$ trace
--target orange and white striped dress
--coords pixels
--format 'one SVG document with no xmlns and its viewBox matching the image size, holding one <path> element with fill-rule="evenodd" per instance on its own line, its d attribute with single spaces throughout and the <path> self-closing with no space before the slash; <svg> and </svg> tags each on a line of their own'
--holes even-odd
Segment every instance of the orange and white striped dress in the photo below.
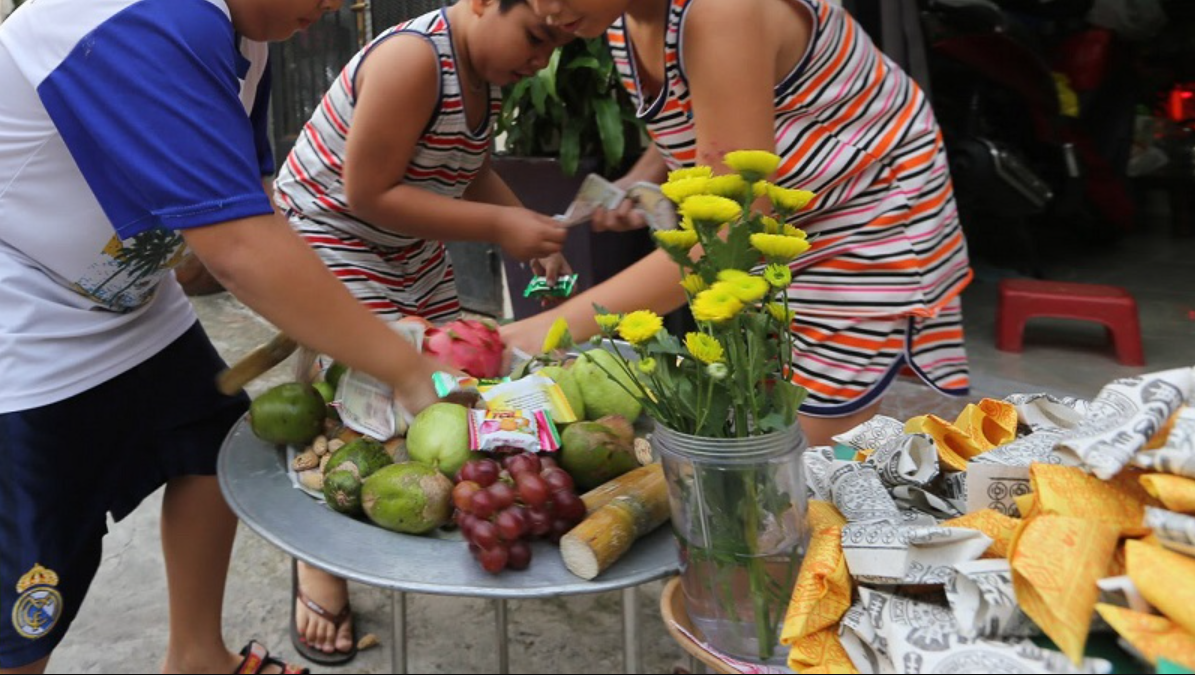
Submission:
<svg viewBox="0 0 1195 675">
<path fill-rule="evenodd" d="M 359 300 L 377 314 L 391 319 L 416 315 L 437 324 L 458 318 L 460 307 L 453 269 L 443 242 L 419 239 L 378 228 L 354 214 L 347 200 L 343 175 L 345 150 L 357 100 L 355 78 L 361 63 L 377 45 L 398 35 L 414 35 L 426 40 L 437 53 L 440 71 L 439 102 L 411 157 L 403 183 L 459 200 L 479 173 L 490 153 L 493 132 L 502 98 L 497 86 L 488 88 L 489 106 L 485 120 L 474 128 L 467 120 L 450 25 L 445 10 L 439 9 L 386 30 L 348 63 L 316 109 L 280 170 L 275 184 L 276 200 L 290 220 L 291 224 Z"/>
<path fill-rule="evenodd" d="M 818 198 L 789 221 L 808 232 L 814 247 L 792 264 L 794 279 L 787 296 L 798 316 L 792 328 L 797 344 L 795 381 L 811 392 L 802 413 L 827 417 L 847 415 L 874 403 L 906 365 L 944 394 L 966 395 L 970 386 L 958 297 L 972 276 L 954 197 L 943 139 L 927 98 L 913 80 L 886 58 L 845 10 L 824 0 L 787 0 L 812 18 L 813 29 L 806 55 L 775 89 L 775 152 L 784 158 L 775 181 L 785 187 L 812 190 Z M 686 15 L 694 0 L 672 0 L 665 40 L 666 85 L 655 100 L 645 100 L 637 73 L 634 48 L 621 18 L 607 35 L 619 71 L 656 145 L 672 169 L 694 165 L 697 153 L 697 141 L 685 65 L 685 50 L 700 48 L 683 40 Z"/>
</svg>

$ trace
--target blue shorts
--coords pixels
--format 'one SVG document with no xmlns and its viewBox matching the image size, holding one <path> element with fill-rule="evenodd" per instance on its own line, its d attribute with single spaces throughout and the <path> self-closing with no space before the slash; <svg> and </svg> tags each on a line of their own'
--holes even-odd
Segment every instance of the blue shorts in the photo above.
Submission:
<svg viewBox="0 0 1195 675">
<path fill-rule="evenodd" d="M 16 668 L 48 656 L 64 636 L 81 605 L 99 566 L 108 513 L 119 522 L 170 478 L 192 475 L 214 475 L 221 441 L 249 405 L 245 394 L 227 398 L 215 390 L 215 377 L 225 366 L 198 322 L 166 349 L 128 372 L 77 396 L 48 406 L 0 415 L 0 668 Z"/>
</svg>

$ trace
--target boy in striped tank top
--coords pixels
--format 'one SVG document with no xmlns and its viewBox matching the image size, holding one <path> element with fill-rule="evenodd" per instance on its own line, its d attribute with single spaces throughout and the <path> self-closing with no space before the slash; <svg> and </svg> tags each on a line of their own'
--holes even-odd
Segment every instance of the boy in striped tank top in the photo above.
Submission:
<svg viewBox="0 0 1195 675">
<path fill-rule="evenodd" d="M 809 233 L 814 248 L 792 264 L 793 280 L 787 295 L 797 317 L 791 327 L 797 344 L 795 381 L 811 393 L 801 410 L 803 427 L 812 444 L 822 444 L 873 415 L 884 392 L 906 365 L 942 394 L 965 396 L 969 387 L 959 296 L 972 277 L 958 216 L 942 136 L 926 96 L 909 77 L 881 53 L 847 12 L 828 0 L 529 0 L 534 9 L 554 25 L 585 38 L 606 34 L 621 75 L 655 144 L 622 182 L 663 181 L 668 171 L 703 163 L 723 174 L 722 155 L 737 149 L 768 149 L 784 158 L 775 181 L 784 187 L 812 190 L 818 197 L 789 221 Z M 551 311 L 505 329 L 508 344 L 534 349 L 557 315 L 566 317 L 575 336 L 584 338 L 596 331 L 591 308 L 596 303 L 618 312 L 646 307 L 662 313 L 684 304 L 675 263 L 658 251 L 614 279 Z M 623 229 L 643 225 L 625 208 L 596 218 L 598 228 Z"/>
<path fill-rule="evenodd" d="M 395 319 L 413 315 L 437 324 L 456 318 L 460 308 L 445 241 L 495 242 L 515 258 L 534 261 L 536 269 L 553 278 L 568 267 L 559 254 L 567 232 L 554 220 L 524 208 L 490 165 L 490 146 L 501 99 L 500 88 L 539 71 L 567 36 L 538 19 L 523 0 L 463 0 L 450 8 L 438 10 L 386 30 L 349 62 L 316 109 L 277 176 L 275 198 L 295 228 L 358 299 L 381 316 Z"/>
<path fill-rule="evenodd" d="M 494 242 L 550 278 L 571 271 L 559 253 L 567 232 L 557 221 L 525 209 L 490 165 L 490 148 L 501 97 L 500 88 L 542 70 L 555 48 L 572 37 L 538 19 L 524 0 L 462 0 L 448 9 L 438 10 L 386 30 L 349 62 L 318 106 L 280 171 L 275 186 L 277 203 L 319 257 L 364 305 L 385 318 L 418 317 L 436 324 L 457 318 L 460 307 L 445 241 Z M 293 638 L 296 648 L 311 660 L 328 665 L 348 662 L 356 653 L 346 581 L 298 563 Z"/>
</svg>

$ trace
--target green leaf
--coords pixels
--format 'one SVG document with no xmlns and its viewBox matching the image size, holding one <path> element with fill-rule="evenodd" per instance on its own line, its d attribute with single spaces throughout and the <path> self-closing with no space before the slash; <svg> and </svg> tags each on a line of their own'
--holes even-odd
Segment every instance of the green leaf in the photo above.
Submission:
<svg viewBox="0 0 1195 675">
<path fill-rule="evenodd" d="M 549 94 L 552 99 L 559 99 L 557 84 L 557 80 L 562 51 L 559 47 L 553 53 L 547 66 L 538 73 L 537 76 L 543 78 Z"/>
<path fill-rule="evenodd" d="M 601 68 L 601 63 L 595 58 L 591 56 L 583 56 L 572 61 L 564 68 L 568 71 L 572 71 L 580 69 L 591 69 L 596 70 Z"/>
<path fill-rule="evenodd" d="M 546 103 L 548 94 L 548 88 L 542 79 L 538 77 L 528 79 L 531 84 L 531 95 L 534 108 L 538 113 L 542 115 L 547 113 Z"/>
<path fill-rule="evenodd" d="M 579 167 L 581 151 L 581 126 L 577 120 L 569 117 L 565 123 L 560 143 L 560 160 L 562 169 L 566 175 L 571 176 L 575 175 Z"/>
<path fill-rule="evenodd" d="M 619 105 L 614 99 L 593 99 L 593 104 L 607 167 L 612 168 L 616 167 L 621 163 L 625 148 L 625 141 Z"/>
</svg>

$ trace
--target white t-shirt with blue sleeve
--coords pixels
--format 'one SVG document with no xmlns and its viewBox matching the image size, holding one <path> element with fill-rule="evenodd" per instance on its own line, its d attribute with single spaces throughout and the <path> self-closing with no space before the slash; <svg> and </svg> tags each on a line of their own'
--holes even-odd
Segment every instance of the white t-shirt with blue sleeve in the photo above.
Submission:
<svg viewBox="0 0 1195 675">
<path fill-rule="evenodd" d="M 29 409 L 64 400 L 123 373 L 167 347 L 196 321 L 194 313 L 170 271 L 185 253 L 180 231 L 273 212 L 260 180 L 274 170 L 266 131 L 268 86 L 267 46 L 238 39 L 223 0 L 28 0 L 0 29 L 0 413 Z"/>
</svg>

